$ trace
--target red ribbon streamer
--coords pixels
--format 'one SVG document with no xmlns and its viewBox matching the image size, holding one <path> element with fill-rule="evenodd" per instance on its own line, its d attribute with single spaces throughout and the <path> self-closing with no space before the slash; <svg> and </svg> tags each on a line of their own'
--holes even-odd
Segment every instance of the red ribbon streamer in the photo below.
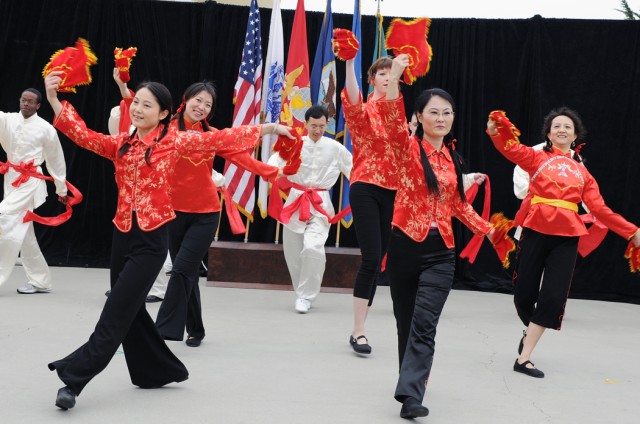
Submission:
<svg viewBox="0 0 640 424">
<path fill-rule="evenodd" d="M 464 249 L 460 253 L 460 258 L 467 258 L 471 264 L 474 262 L 476 258 L 485 235 L 483 234 L 475 234 Z M 481 216 L 485 221 L 489 220 L 491 197 L 491 189 L 489 176 L 487 176 L 484 183 L 485 189 L 485 193 L 482 213 Z M 471 204 L 479 191 L 479 186 L 475 181 L 466 192 L 467 200 Z"/>
<path fill-rule="evenodd" d="M 246 228 L 237 209 L 233 203 L 232 197 L 227 188 L 225 186 L 221 187 L 218 187 L 218 190 L 222 192 L 222 194 L 227 201 L 225 203 L 225 211 L 228 218 L 231 229 L 233 234 L 243 234 L 246 232 Z"/>
<path fill-rule="evenodd" d="M 32 221 L 45 225 L 52 226 L 57 226 L 67 221 L 72 216 L 72 207 L 82 201 L 83 197 L 80 191 L 68 181 L 64 181 L 71 196 L 67 198 L 66 208 L 65 212 L 53 217 L 43 217 L 28 210 L 22 221 L 25 223 Z M 33 160 L 27 162 L 23 162 L 16 166 L 10 162 L 0 162 L 0 174 L 6 174 L 10 167 L 15 169 L 21 175 L 11 184 L 16 188 L 27 181 L 32 177 L 48 181 L 55 181 L 52 177 L 43 175 L 37 171 L 37 166 L 33 164 Z"/>
</svg>

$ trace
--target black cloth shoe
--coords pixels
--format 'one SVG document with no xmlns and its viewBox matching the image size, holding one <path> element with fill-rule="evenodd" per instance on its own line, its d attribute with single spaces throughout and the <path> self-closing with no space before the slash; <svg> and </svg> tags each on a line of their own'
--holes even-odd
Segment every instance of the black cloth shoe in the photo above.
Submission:
<svg viewBox="0 0 640 424">
<path fill-rule="evenodd" d="M 524 340 L 526 336 L 526 330 L 523 330 L 523 335 L 519 343 L 518 350 L 518 351 L 519 356 L 522 352 L 524 344 Z"/>
<path fill-rule="evenodd" d="M 148 295 L 145 300 L 148 303 L 152 303 L 159 302 L 163 301 L 163 299 L 157 296 L 153 295 Z"/>
<path fill-rule="evenodd" d="M 192 347 L 196 347 L 200 346 L 202 339 L 200 339 L 193 337 L 188 337 L 186 341 L 185 340 L 186 345 Z"/>
<path fill-rule="evenodd" d="M 363 335 L 359 336 L 356 338 L 350 335 L 349 341 L 354 351 L 359 354 L 370 354 L 372 349 L 371 347 L 368 343 L 368 339 Z M 363 344 L 358 344 L 357 341 L 361 339 L 363 339 L 367 341 L 367 343 Z"/>
<path fill-rule="evenodd" d="M 516 358 L 513 368 L 514 371 L 522 373 L 535 378 L 544 378 L 544 373 L 536 368 L 534 364 L 529 361 L 523 362 L 525 363 L 520 364 Z M 533 368 L 528 368 L 526 364 L 531 364 Z"/>
<path fill-rule="evenodd" d="M 407 419 L 411 419 L 419 417 L 425 417 L 429 414 L 429 410 L 414 398 L 408 397 L 403 403 L 400 413 L 400 417 Z"/>
<path fill-rule="evenodd" d="M 55 405 L 60 408 L 64 410 L 70 409 L 74 407 L 76 402 L 76 395 L 66 386 L 58 389 Z"/>
</svg>

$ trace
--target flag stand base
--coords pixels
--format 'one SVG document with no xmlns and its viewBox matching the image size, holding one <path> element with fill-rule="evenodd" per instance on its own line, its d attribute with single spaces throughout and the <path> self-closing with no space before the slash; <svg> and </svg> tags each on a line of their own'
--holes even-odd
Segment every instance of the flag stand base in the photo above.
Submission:
<svg viewBox="0 0 640 424">
<path fill-rule="evenodd" d="M 218 241 L 211 244 L 208 255 L 208 263 L 207 286 L 287 290 L 291 289 L 291 281 L 283 254 L 282 244 L 231 242 L 222 242 Z M 326 266 L 322 284 L 322 292 L 352 292 L 357 272 L 361 260 L 359 248 L 345 248 L 325 247 L 326 261 Z"/>
</svg>

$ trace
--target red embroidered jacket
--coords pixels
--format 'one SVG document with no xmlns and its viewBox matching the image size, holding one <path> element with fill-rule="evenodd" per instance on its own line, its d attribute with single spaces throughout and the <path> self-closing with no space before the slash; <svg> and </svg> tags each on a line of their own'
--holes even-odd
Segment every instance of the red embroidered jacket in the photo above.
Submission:
<svg viewBox="0 0 640 424">
<path fill-rule="evenodd" d="M 120 231 L 127 232 L 131 229 L 133 212 L 136 213 L 138 226 L 145 231 L 151 231 L 175 218 L 170 195 L 170 185 L 176 162 L 181 154 L 187 154 L 192 151 L 209 152 L 222 150 L 227 151 L 243 151 L 256 145 L 260 139 L 261 126 L 247 126 L 204 133 L 177 132 L 172 126 L 159 143 L 154 142 L 161 131 L 160 127 L 141 139 L 137 135 L 130 141 L 127 132 L 112 136 L 106 135 L 90 130 L 71 104 L 63 100 L 63 110 L 54 121 L 54 126 L 78 145 L 114 162 L 116 183 L 118 188 L 118 201 L 116 213 L 113 222 Z M 117 152 L 124 143 L 132 144 L 124 156 L 117 158 Z M 148 147 L 153 147 L 150 159 L 151 167 L 145 161 L 144 156 Z"/>
<path fill-rule="evenodd" d="M 551 152 L 540 150 L 536 151 L 531 147 L 523 145 L 513 139 L 509 142 L 498 134 L 490 137 L 497 150 L 510 161 L 518 165 L 530 175 L 529 194 L 523 201 L 519 215 L 524 215 L 522 226 L 544 234 L 563 236 L 580 236 L 588 233 L 584 224 L 577 212 L 577 205 L 583 201 L 591 213 L 607 227 L 626 239 L 630 239 L 639 228 L 610 209 L 605 203 L 599 191 L 597 182 L 585 167 L 571 158 L 570 153 L 565 154 L 553 146 Z M 533 195 L 544 199 L 565 201 L 575 205 L 576 211 L 542 202 L 532 204 Z"/>
<path fill-rule="evenodd" d="M 470 204 L 462 201 L 458 192 L 457 178 L 453 161 L 448 149 L 444 144 L 439 152 L 426 140 L 419 141 L 415 136 L 409 137 L 407 129 L 403 99 L 402 96 L 392 101 L 378 102 L 379 113 L 387 118 L 386 131 L 394 149 L 398 168 L 398 189 L 395 199 L 392 225 L 397 227 L 413 240 L 420 242 L 426 239 L 431 223 L 435 221 L 447 248 L 454 248 L 454 241 L 451 222 L 451 217 L 456 217 L 466 226 L 475 233 L 487 234 L 491 229 L 490 224 L 479 216 Z M 432 168 L 438 180 L 440 192 L 439 197 L 428 191 L 418 143 L 422 144 Z"/>
<path fill-rule="evenodd" d="M 348 99 L 346 89 L 343 89 L 341 96 L 345 119 L 352 143 L 353 167 L 350 178 L 350 183 L 363 182 L 394 190 L 398 189 L 397 174 L 397 162 L 394 156 L 392 145 L 393 138 L 385 130 L 385 121 L 389 118 L 379 110 L 379 106 L 389 102 L 383 99 L 374 101 L 370 100 L 364 103 L 360 94 L 357 104 L 351 104 Z"/>
<path fill-rule="evenodd" d="M 216 187 L 211 177 L 215 153 L 211 152 L 191 151 L 185 154 L 181 154 L 177 160 L 171 190 L 173 209 L 177 211 L 192 213 L 218 212 L 222 209 Z M 217 154 L 232 162 L 238 166 L 258 175 L 267 180 L 276 178 L 279 172 L 278 168 L 254 159 L 248 151 L 233 152 L 229 151 L 218 151 Z M 202 123 L 191 124 L 185 120 L 186 132 L 203 133 Z M 170 125 L 177 130 L 178 126 L 177 120 L 173 120 Z"/>
</svg>

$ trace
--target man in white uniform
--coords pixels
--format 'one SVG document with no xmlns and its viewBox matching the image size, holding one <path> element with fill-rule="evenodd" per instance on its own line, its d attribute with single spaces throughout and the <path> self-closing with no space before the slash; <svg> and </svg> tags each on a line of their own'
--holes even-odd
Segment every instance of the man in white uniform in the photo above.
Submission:
<svg viewBox="0 0 640 424">
<path fill-rule="evenodd" d="M 0 204 L 0 286 L 8 279 L 20 252 L 23 266 L 29 282 L 16 290 L 21 294 L 46 293 L 51 292 L 51 278 L 48 266 L 37 243 L 32 222 L 24 223 L 23 219 L 28 211 L 32 211 L 44 203 L 47 193 L 45 181 L 26 174 L 14 168 L 19 167 L 30 172 L 42 173 L 41 164 L 46 161 L 49 173 L 54 179 L 57 194 L 62 204 L 67 202 L 67 190 L 65 182 L 66 170 L 64 156 L 55 128 L 36 114 L 40 107 L 42 96 L 38 90 L 29 87 L 22 94 L 20 100 L 20 113 L 8 113 L 0 112 L 0 143 L 7 155 L 7 165 L 4 177 L 4 198 Z"/>
<path fill-rule="evenodd" d="M 352 155 L 343 145 L 332 139 L 323 136 L 328 120 L 328 112 L 322 106 L 313 106 L 305 113 L 305 126 L 309 135 L 303 137 L 303 144 L 301 154 L 301 165 L 297 173 L 286 177 L 292 185 L 283 211 L 295 209 L 290 218 L 283 223 L 283 248 L 286 261 L 296 295 L 295 309 L 300 313 L 307 313 L 320 290 L 326 262 L 324 246 L 329 234 L 330 221 L 335 215 L 329 192 L 342 172 L 348 179 L 352 168 Z M 286 163 L 277 152 L 269 158 L 268 164 L 283 168 Z M 304 220 L 299 219 L 302 207 L 300 201 L 309 203 L 310 217 Z M 274 191 L 271 196 L 279 196 Z"/>
</svg>

